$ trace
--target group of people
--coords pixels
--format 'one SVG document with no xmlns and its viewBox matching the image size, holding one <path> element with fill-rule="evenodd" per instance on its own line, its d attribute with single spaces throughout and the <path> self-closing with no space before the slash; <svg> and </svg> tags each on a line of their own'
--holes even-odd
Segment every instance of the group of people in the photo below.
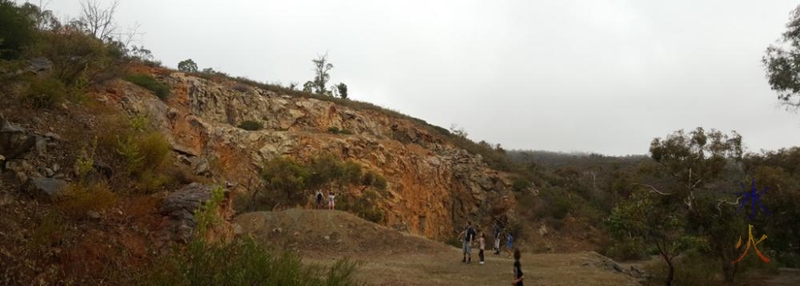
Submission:
<svg viewBox="0 0 800 286">
<path fill-rule="evenodd" d="M 324 203 L 324 195 L 322 191 L 318 189 L 315 198 L 316 196 L 316 209 L 323 209 L 325 208 Z M 331 191 L 328 195 L 328 201 L 327 208 L 331 210 L 335 209 L 335 193 Z"/>
<path fill-rule="evenodd" d="M 463 242 L 462 246 L 463 254 L 462 263 L 471 263 L 471 248 L 475 241 L 477 241 L 479 246 L 479 264 L 484 265 L 485 237 L 484 231 L 476 232 L 472 225 L 471 221 L 468 221 L 466 228 L 459 235 L 459 239 L 463 238 Z M 515 260 L 513 274 L 514 272 L 514 279 L 511 285 L 523 286 L 523 278 L 520 261 L 521 254 L 518 249 L 513 249 L 513 237 L 511 233 L 507 231 L 506 236 L 506 251 L 509 257 L 513 256 Z M 500 245 L 502 232 L 499 226 L 495 224 L 494 229 L 494 254 L 499 255 L 501 251 Z"/>
</svg>

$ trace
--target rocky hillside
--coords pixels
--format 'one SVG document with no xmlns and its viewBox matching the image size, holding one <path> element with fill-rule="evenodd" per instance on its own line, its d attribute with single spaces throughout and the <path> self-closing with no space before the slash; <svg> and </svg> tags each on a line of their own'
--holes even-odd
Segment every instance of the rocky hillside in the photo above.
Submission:
<svg viewBox="0 0 800 286">
<path fill-rule="evenodd" d="M 321 152 L 331 153 L 343 160 L 355 161 L 363 167 L 381 173 L 388 181 L 388 194 L 378 202 L 386 212 L 383 224 L 395 229 L 438 239 L 448 238 L 469 219 L 488 224 L 494 219 L 513 220 L 514 198 L 510 191 L 511 184 L 506 175 L 488 167 L 480 156 L 472 154 L 449 143 L 447 138 L 412 120 L 374 109 L 358 109 L 318 99 L 280 94 L 257 87 L 221 78 L 210 80 L 174 71 L 141 67 L 139 71 L 151 74 L 171 87 L 172 96 L 165 102 L 147 90 L 125 81 L 119 81 L 99 93 L 103 100 L 133 114 L 145 115 L 161 129 L 184 164 L 191 166 L 195 172 L 225 179 L 241 195 L 262 187 L 259 171 L 265 162 L 279 156 L 288 156 L 302 161 Z M 249 131 L 236 127 L 244 121 L 254 121 L 263 124 L 262 130 Z M 311 200 L 310 194 L 308 201 L 297 201 L 296 205 L 307 206 Z M 351 195 L 358 196 L 358 190 L 352 188 Z"/>
</svg>

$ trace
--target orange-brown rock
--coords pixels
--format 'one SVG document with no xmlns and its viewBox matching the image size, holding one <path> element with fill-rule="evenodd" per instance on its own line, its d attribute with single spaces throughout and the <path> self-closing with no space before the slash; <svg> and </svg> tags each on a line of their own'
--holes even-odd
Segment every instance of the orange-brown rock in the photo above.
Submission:
<svg viewBox="0 0 800 286">
<path fill-rule="evenodd" d="M 244 87 L 240 84 L 214 82 L 177 72 L 158 76 L 173 88 L 173 96 L 166 102 L 160 100 L 149 92 L 135 85 L 124 83 L 111 99 L 128 112 L 147 115 L 167 136 L 183 161 L 199 171 L 208 169 L 217 171 L 212 175 L 235 184 L 241 192 L 261 186 L 258 170 L 263 163 L 278 156 L 287 156 L 303 160 L 321 152 L 328 152 L 343 159 L 357 162 L 364 167 L 382 173 L 388 182 L 388 194 L 378 203 L 387 212 L 383 224 L 396 229 L 439 239 L 450 237 L 469 219 L 488 226 L 492 219 L 511 216 L 514 201 L 506 175 L 489 168 L 479 155 L 472 154 L 449 143 L 446 137 L 413 120 L 377 110 L 355 108 L 317 99 L 282 95 L 256 87 Z M 235 127 L 245 120 L 261 122 L 264 130 L 248 131 Z M 328 130 L 333 127 L 348 131 L 344 134 L 331 134 Z"/>
</svg>

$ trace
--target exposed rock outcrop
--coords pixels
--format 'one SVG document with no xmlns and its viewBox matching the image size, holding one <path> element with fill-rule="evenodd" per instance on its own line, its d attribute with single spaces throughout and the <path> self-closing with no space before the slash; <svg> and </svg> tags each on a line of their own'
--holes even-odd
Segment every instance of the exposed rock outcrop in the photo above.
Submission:
<svg viewBox="0 0 800 286">
<path fill-rule="evenodd" d="M 357 162 L 366 168 L 382 173 L 388 181 L 388 194 L 378 204 L 387 212 L 383 224 L 396 229 L 439 239 L 449 237 L 469 219 L 488 226 L 492 219 L 503 217 L 509 220 L 515 203 L 510 190 L 510 183 L 505 174 L 490 169 L 479 155 L 471 154 L 448 143 L 446 138 L 413 120 L 368 109 L 356 109 L 317 99 L 281 95 L 254 87 L 250 89 L 237 88 L 231 83 L 218 83 L 176 72 L 159 78 L 173 87 L 173 97 L 166 103 L 136 86 L 125 83 L 113 94 L 120 95 L 117 104 L 131 113 L 145 114 L 161 128 L 170 139 L 174 150 L 198 173 L 209 173 L 209 162 L 214 162 L 222 174 L 214 174 L 245 188 L 260 188 L 259 165 L 278 156 L 289 156 L 301 160 L 305 160 L 321 152 L 328 152 L 341 158 Z M 234 127 L 244 121 L 255 121 L 263 124 L 264 130 L 247 131 Z M 338 135 L 327 132 L 332 127 L 348 131 L 353 135 Z"/>
<path fill-rule="evenodd" d="M 167 235 L 170 241 L 188 242 L 196 234 L 197 222 L 195 212 L 209 201 L 212 196 L 212 187 L 197 183 L 193 183 L 184 187 L 177 191 L 170 193 L 163 201 L 159 209 L 160 214 L 169 217 L 169 224 Z M 212 228 L 205 235 L 212 240 L 230 238 L 233 234 L 233 230 L 230 224 L 233 214 L 231 206 L 230 193 L 226 191 L 224 198 L 216 211 L 216 217 L 222 219 Z"/>
</svg>

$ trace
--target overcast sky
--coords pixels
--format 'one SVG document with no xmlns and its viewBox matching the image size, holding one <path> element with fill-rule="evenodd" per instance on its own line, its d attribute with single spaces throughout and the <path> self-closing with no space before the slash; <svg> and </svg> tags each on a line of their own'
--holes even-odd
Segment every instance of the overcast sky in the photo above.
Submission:
<svg viewBox="0 0 800 286">
<path fill-rule="evenodd" d="M 500 143 L 506 148 L 563 151 L 586 151 L 614 155 L 647 153 L 650 141 L 679 129 L 710 128 L 741 133 L 748 150 L 775 149 L 800 144 L 800 114 L 780 108 L 774 92 L 769 89 L 760 60 L 766 47 L 780 37 L 796 1 L 761 1 L 599 1 L 294 1 L 121 0 L 116 19 L 124 27 L 140 23 L 141 43 L 166 65 L 174 68 L 178 62 L 191 57 L 201 68 L 210 67 L 229 74 L 269 82 L 305 82 L 313 77 L 311 59 L 327 51 L 334 66 L 331 83 L 345 82 L 353 99 L 371 102 L 427 121 L 448 129 L 454 123 L 466 129 L 471 139 Z M 52 0 L 47 7 L 63 17 L 78 15 L 79 0 Z"/>
</svg>

